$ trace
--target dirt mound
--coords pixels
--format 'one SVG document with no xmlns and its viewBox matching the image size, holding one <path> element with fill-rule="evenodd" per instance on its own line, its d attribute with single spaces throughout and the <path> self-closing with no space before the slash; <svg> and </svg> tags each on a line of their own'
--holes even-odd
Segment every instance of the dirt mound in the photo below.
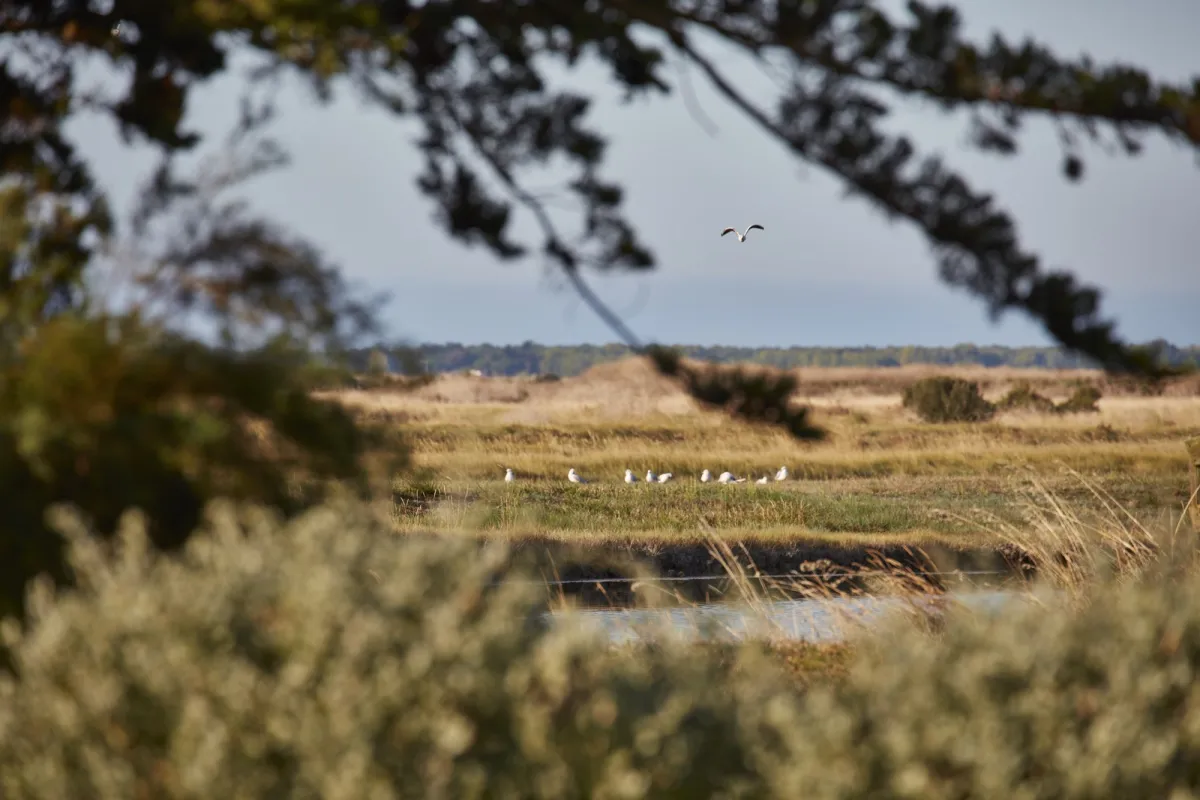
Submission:
<svg viewBox="0 0 1200 800">
<path fill-rule="evenodd" d="M 576 376 L 557 381 L 530 385 L 530 401 L 526 405 L 540 409 L 559 408 L 579 408 L 599 416 L 635 416 L 658 413 L 672 414 L 693 413 L 697 407 L 675 382 L 662 376 L 645 359 L 636 357 L 597 365 Z"/>
<path fill-rule="evenodd" d="M 663 376 L 644 358 L 630 358 L 593 366 L 578 376 L 564 379 L 552 385 L 548 384 L 543 387 L 546 396 L 561 400 L 582 399 L 613 396 L 617 394 L 645 401 L 657 400 L 678 395 L 682 392 L 673 381 Z"/>
<path fill-rule="evenodd" d="M 533 385 L 529 378 L 515 377 L 483 377 L 460 374 L 443 374 L 427 385 L 411 393 L 414 399 L 440 403 L 465 404 L 519 403 L 529 399 Z"/>
</svg>

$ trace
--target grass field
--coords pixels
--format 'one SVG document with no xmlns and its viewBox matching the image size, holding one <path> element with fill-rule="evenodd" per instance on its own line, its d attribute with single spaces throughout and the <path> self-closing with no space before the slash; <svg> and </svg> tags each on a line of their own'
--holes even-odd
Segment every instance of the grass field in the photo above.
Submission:
<svg viewBox="0 0 1200 800">
<path fill-rule="evenodd" d="M 817 422 L 830 433 L 825 442 L 801 443 L 771 429 L 740 424 L 719 413 L 704 411 L 636 360 L 600 366 L 579 377 L 544 383 L 527 379 L 444 376 L 413 393 L 341 392 L 337 397 L 371 419 L 401 425 L 414 450 L 415 470 L 394 484 L 394 518 L 398 530 L 452 532 L 505 537 L 517 541 L 622 548 L 655 557 L 666 572 L 712 569 L 703 557 L 671 557 L 683 548 L 693 553 L 710 535 L 755 546 L 764 559 L 778 549 L 820 551 L 823 558 L 839 548 L 936 546 L 953 552 L 990 548 L 997 526 L 1025 524 L 1031 510 L 1057 501 L 1082 515 L 1102 510 L 1106 497 L 1143 521 L 1178 516 L 1189 495 L 1184 438 L 1200 435 L 1200 394 L 1195 383 L 1171 387 L 1161 396 L 1140 396 L 1087 372 L 912 368 L 805 370 L 800 377 Z M 1097 414 L 1003 413 L 987 423 L 937 425 L 921 422 L 901 407 L 900 394 L 907 382 L 929 374 L 955 374 L 979 381 L 991 400 L 1023 380 L 1053 399 L 1062 400 L 1079 380 L 1107 390 Z M 665 485 L 623 484 L 624 469 L 674 473 L 675 480 Z M 698 482 L 704 468 L 750 477 L 748 483 L 724 486 Z M 761 486 L 752 480 L 787 464 L 791 478 Z M 565 474 L 571 466 L 592 483 L 570 485 Z M 505 467 L 515 469 L 517 483 L 502 482 Z"/>
</svg>

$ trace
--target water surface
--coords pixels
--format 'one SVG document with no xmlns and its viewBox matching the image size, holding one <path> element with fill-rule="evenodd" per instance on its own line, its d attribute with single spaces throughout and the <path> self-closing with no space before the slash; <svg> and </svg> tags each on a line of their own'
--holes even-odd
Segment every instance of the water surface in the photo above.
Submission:
<svg viewBox="0 0 1200 800">
<path fill-rule="evenodd" d="M 907 597 L 877 596 L 807 599 L 763 603 L 753 608 L 743 604 L 717 603 L 678 608 L 644 609 L 592 609 L 555 612 L 550 615 L 556 624 L 599 625 L 615 644 L 661 636 L 664 629 L 689 639 L 752 638 L 770 632 L 789 638 L 817 643 L 837 642 L 855 630 L 872 626 L 904 612 L 936 608 L 939 603 L 951 600 L 977 612 L 994 613 L 1013 600 L 1026 600 L 1028 595 L 1008 590 L 975 590 Z"/>
</svg>

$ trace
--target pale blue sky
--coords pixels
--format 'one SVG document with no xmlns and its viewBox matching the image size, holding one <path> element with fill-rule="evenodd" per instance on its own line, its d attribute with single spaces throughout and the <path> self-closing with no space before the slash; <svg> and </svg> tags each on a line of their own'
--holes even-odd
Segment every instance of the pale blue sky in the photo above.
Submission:
<svg viewBox="0 0 1200 800">
<path fill-rule="evenodd" d="M 592 117 L 611 138 L 608 173 L 626 185 L 628 213 L 660 260 L 655 272 L 639 277 L 593 277 L 593 285 L 644 339 L 676 343 L 746 345 L 1041 344 L 1049 341 L 1032 322 L 1013 312 L 993 326 L 979 301 L 942 286 L 922 238 L 909 226 L 889 223 L 859 200 L 845 200 L 833 178 L 783 152 L 692 74 L 697 103 L 718 130 L 713 137 L 693 118 L 681 94 L 622 107 L 597 70 L 585 69 L 563 80 L 598 94 Z M 614 337 L 568 291 L 552 289 L 539 260 L 501 264 L 484 251 L 462 248 L 431 226 L 432 210 L 413 185 L 420 165 L 413 128 L 346 97 L 323 109 L 298 90 L 286 93 L 276 133 L 294 155 L 288 170 L 262 179 L 250 194 L 261 209 L 310 237 L 354 279 L 394 294 L 385 319 L 392 334 L 422 341 L 577 343 L 611 341 Z M 1140 158 L 1111 159 L 1092 148 L 1085 181 L 1071 186 L 1060 177 L 1060 149 L 1048 123 L 1030 126 L 1018 161 L 978 155 L 963 148 L 964 122 L 918 106 L 896 113 L 894 125 L 908 131 L 927 152 L 939 152 L 1014 212 L 1025 242 L 1053 266 L 1064 266 L 1105 289 L 1108 310 L 1125 336 L 1139 341 L 1161 336 L 1179 344 L 1200 343 L 1200 265 L 1200 167 L 1189 153 L 1154 140 Z M 1010 37 L 1030 33 L 1066 54 L 1088 53 L 1098 60 L 1117 59 L 1149 67 L 1161 78 L 1182 81 L 1199 74 L 1200 7 L 1192 0 L 1162 0 L 1141 4 L 1099 0 L 1010 0 L 1004 3 L 969 0 L 960 3 L 969 33 L 983 39 L 993 28 Z M 70 129 L 122 203 L 150 160 L 123 150 L 108 124 L 84 118 Z M 216 134 L 234 118 L 236 92 L 228 81 L 198 91 L 189 111 L 189 123 Z M 765 101 L 771 88 L 759 67 L 729 56 L 730 73 Z M 727 223 L 742 228 L 752 221 L 767 227 L 743 244 L 717 235 Z M 518 231 L 533 230 L 522 217 Z"/>
</svg>

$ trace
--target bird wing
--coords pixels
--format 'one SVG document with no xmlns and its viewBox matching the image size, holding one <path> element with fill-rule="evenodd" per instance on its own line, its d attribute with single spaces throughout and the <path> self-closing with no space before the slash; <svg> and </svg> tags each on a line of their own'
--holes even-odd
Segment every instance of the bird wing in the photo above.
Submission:
<svg viewBox="0 0 1200 800">
<path fill-rule="evenodd" d="M 753 224 L 747 227 L 746 231 L 747 235 L 749 231 L 755 229 L 763 230 L 765 233 L 765 228 L 759 224 Z"/>
<path fill-rule="evenodd" d="M 735 228 L 731 227 L 727 227 L 722 231 L 721 236 L 723 236 L 731 232 L 737 233 L 735 232 L 737 232 Z"/>
</svg>

